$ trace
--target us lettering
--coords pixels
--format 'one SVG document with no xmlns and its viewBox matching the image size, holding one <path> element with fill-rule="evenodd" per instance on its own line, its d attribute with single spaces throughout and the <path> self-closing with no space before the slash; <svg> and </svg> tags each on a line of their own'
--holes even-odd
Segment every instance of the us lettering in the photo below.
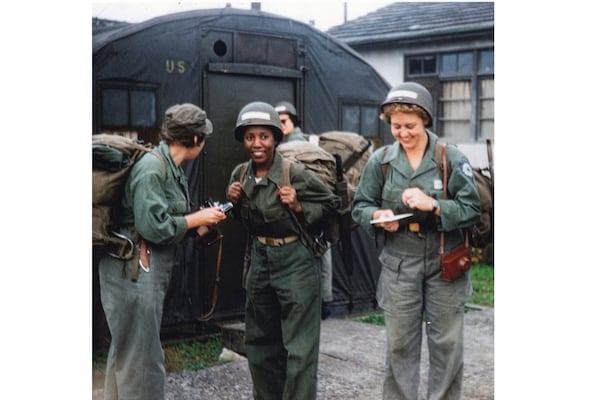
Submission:
<svg viewBox="0 0 600 400">
<path fill-rule="evenodd" d="M 177 61 L 178 60 L 167 59 L 166 62 L 166 72 L 170 74 L 176 72 L 182 74 L 185 72 L 185 62 L 181 60 Z"/>
</svg>

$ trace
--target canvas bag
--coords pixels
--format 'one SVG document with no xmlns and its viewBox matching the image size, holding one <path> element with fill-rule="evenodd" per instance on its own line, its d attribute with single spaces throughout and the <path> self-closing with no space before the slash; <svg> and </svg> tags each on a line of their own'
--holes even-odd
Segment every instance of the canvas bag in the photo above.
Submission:
<svg viewBox="0 0 600 400">
<path fill-rule="evenodd" d="M 347 184 L 347 189 L 348 207 L 351 207 L 354 196 L 356 192 L 361 173 L 371 154 L 371 142 L 364 137 L 356 133 L 343 131 L 329 131 L 316 135 L 309 135 L 309 141 L 316 144 L 323 149 L 332 155 L 337 154 L 341 157 L 342 164 L 341 168 L 343 173 L 344 180 Z"/>
<path fill-rule="evenodd" d="M 134 238 L 128 238 L 116 232 L 118 228 L 115 222 L 118 209 L 123 196 L 125 183 L 134 164 L 145 154 L 150 152 L 160 159 L 166 173 L 166 168 L 162 156 L 152 148 L 152 146 L 123 136 L 110 134 L 98 134 L 92 136 L 92 243 L 95 248 L 101 248 L 107 251 L 111 256 L 121 259 L 128 260 L 133 257 L 135 248 Z"/>
<path fill-rule="evenodd" d="M 309 142 L 299 141 L 293 141 L 280 144 L 277 149 L 284 159 L 301 163 L 307 169 L 315 173 L 331 189 L 333 193 L 337 194 L 336 161 L 334 157 L 322 148 Z M 340 237 L 340 226 L 339 215 L 324 217 L 322 222 L 323 238 L 330 243 L 336 243 Z"/>
</svg>

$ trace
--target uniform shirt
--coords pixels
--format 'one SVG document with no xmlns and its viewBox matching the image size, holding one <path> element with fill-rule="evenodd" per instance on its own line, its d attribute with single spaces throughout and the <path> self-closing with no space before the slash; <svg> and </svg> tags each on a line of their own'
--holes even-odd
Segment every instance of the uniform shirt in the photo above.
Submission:
<svg viewBox="0 0 600 400">
<path fill-rule="evenodd" d="M 255 236 L 284 237 L 299 234 L 299 230 L 291 216 L 288 206 L 282 203 L 277 192 L 277 186 L 283 186 L 285 181 L 283 175 L 283 157 L 275 151 L 274 161 L 267 174 L 257 184 L 253 166 L 247 169 L 246 176 L 242 182 L 243 196 L 233 209 L 234 217 L 242 219 L 249 233 Z M 339 202 L 339 197 L 333 194 L 317 175 L 307 170 L 300 163 L 292 163 L 290 169 L 290 184 L 295 188 L 298 200 L 302 206 L 302 214 L 299 219 L 303 218 L 309 226 L 313 226 L 322 220 L 323 216 L 334 214 Z M 240 173 L 245 163 L 237 165 L 231 175 L 229 184 L 240 180 Z"/>
<path fill-rule="evenodd" d="M 145 239 L 151 243 L 165 245 L 180 242 L 184 237 L 188 229 L 184 215 L 191 211 L 190 199 L 187 178 L 182 168 L 175 165 L 166 143 L 161 142 L 156 149 L 163 159 L 164 163 L 152 154 L 146 154 L 135 164 L 127 181 L 122 205 L 124 209 L 121 220 L 122 226 L 129 226 L 134 225 L 137 232 Z"/>
<path fill-rule="evenodd" d="M 471 167 L 466 157 L 454 146 L 447 146 L 448 177 L 447 200 L 442 199 L 443 182 L 435 162 L 434 149 L 438 136 L 427 130 L 428 144 L 424 156 L 416 171 L 412 169 L 406 156 L 398 141 L 392 144 L 386 152 L 384 147 L 377 150 L 369 159 L 362 173 L 353 203 L 352 216 L 355 221 L 364 227 L 373 230 L 370 220 L 377 209 L 392 209 L 395 214 L 406 213 L 414 213 L 417 220 L 425 214 L 434 214 L 410 209 L 401 202 L 402 194 L 408 187 L 418 187 L 426 194 L 437 199 L 440 203 L 441 215 L 435 219 L 439 230 L 448 231 L 469 227 L 478 222 L 480 217 L 480 205 L 479 196 Z M 384 163 L 390 163 L 387 181 L 381 168 Z"/>
<path fill-rule="evenodd" d="M 295 127 L 293 131 L 288 136 L 284 136 L 284 138 L 283 142 L 300 141 L 308 141 L 299 127 Z"/>
</svg>

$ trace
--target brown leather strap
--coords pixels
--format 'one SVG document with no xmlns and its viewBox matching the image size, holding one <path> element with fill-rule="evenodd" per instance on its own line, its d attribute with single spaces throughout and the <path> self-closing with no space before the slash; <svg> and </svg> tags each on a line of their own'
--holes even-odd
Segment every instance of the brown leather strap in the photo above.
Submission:
<svg viewBox="0 0 600 400">
<path fill-rule="evenodd" d="M 140 265 L 145 271 L 149 271 L 150 266 L 149 262 L 149 258 L 150 250 L 148 245 L 146 241 L 142 238 L 141 237 L 139 244 L 139 259 Z"/>
<path fill-rule="evenodd" d="M 200 321 L 207 321 L 212 318 L 215 311 L 218 298 L 218 292 L 220 281 L 220 271 L 222 255 L 223 239 L 219 240 L 219 244 L 217 256 L 216 270 L 215 285 L 213 289 L 212 303 L 211 308 L 207 313 L 197 318 Z"/>
<path fill-rule="evenodd" d="M 447 200 L 447 192 L 448 170 L 448 166 L 446 152 L 446 144 L 441 144 L 441 152 L 443 176 L 443 194 L 442 198 Z M 440 234 L 440 245 L 439 252 L 441 258 L 444 253 L 444 231 L 442 230 Z M 468 232 L 465 232 L 465 247 L 469 248 L 469 236 Z"/>
<path fill-rule="evenodd" d="M 447 181 L 448 177 L 447 166 L 446 145 L 441 143 L 440 143 L 441 149 L 442 168 L 443 182 L 443 193 L 442 197 L 444 200 L 447 199 Z M 444 251 L 444 231 L 442 230 L 440 234 L 440 243 L 439 254 L 442 258 Z M 435 149 L 437 150 L 438 145 Z M 436 142 L 436 144 L 440 142 L 438 142 Z"/>
</svg>

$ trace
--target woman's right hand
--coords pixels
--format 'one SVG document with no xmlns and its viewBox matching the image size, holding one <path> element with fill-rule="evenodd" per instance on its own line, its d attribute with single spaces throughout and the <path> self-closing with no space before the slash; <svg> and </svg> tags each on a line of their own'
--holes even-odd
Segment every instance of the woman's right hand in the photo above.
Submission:
<svg viewBox="0 0 600 400">
<path fill-rule="evenodd" d="M 240 199 L 242 195 L 242 191 L 243 191 L 241 183 L 239 181 L 232 183 L 228 188 L 227 194 L 228 198 L 232 203 L 237 204 Z"/>
<path fill-rule="evenodd" d="M 211 226 L 216 224 L 220 221 L 226 219 L 226 214 L 222 211 L 220 207 L 211 207 L 207 208 L 203 208 L 199 210 L 185 216 L 186 220 L 188 224 L 188 228 L 196 228 L 200 226 Z"/>
<path fill-rule="evenodd" d="M 396 232 L 400 225 L 399 220 L 394 220 L 396 221 L 385 222 L 374 224 L 375 226 L 383 229 L 390 232 Z M 376 219 L 384 217 L 390 217 L 395 215 L 391 209 L 378 209 L 372 214 L 372 219 Z"/>
</svg>

